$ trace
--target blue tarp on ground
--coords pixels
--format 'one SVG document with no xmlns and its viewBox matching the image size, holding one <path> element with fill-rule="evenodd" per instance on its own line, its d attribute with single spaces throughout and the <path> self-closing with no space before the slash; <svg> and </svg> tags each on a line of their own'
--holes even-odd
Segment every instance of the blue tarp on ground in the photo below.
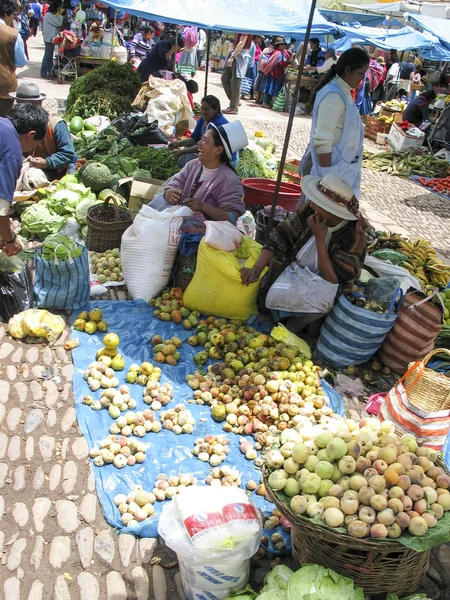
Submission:
<svg viewBox="0 0 450 600">
<path fill-rule="evenodd" d="M 220 0 L 165 0 L 105 0 L 104 4 L 145 19 L 153 19 L 176 24 L 192 25 L 214 30 L 256 33 L 267 35 L 275 34 L 291 36 L 297 39 L 305 34 L 311 4 L 309 0 L 305 0 L 301 3 L 295 0 L 247 0 L 243 2 L 239 0 L 229 0 L 225 2 Z M 312 35 L 332 35 L 337 29 L 315 10 Z"/>
<path fill-rule="evenodd" d="M 174 389 L 175 396 L 166 409 L 183 402 L 192 413 L 196 421 L 194 434 L 176 435 L 166 429 L 157 434 L 148 432 L 141 440 L 147 447 L 145 463 L 117 470 L 112 464 L 99 467 L 93 466 L 98 497 L 107 520 L 112 527 L 145 537 L 154 537 L 157 533 L 158 519 L 164 503 L 155 502 L 155 515 L 135 529 L 123 528 L 118 510 L 113 501 L 116 494 L 128 494 L 133 485 L 142 485 L 146 491 L 152 491 L 157 475 L 163 472 L 170 476 L 182 473 L 193 473 L 201 483 L 210 472 L 209 464 L 200 461 L 192 455 L 194 440 L 207 434 L 224 434 L 221 423 L 212 421 L 210 407 L 187 403 L 193 393 L 185 381 L 186 375 L 197 370 L 192 356 L 203 347 L 194 348 L 183 343 L 180 361 L 176 367 L 163 364 L 161 382 L 170 382 Z M 125 383 L 127 368 L 133 363 L 154 362 L 150 340 L 153 335 L 160 334 L 165 340 L 176 334 L 183 342 L 193 333 L 173 323 L 162 322 L 152 317 L 153 310 L 143 301 L 119 301 L 115 302 L 92 302 L 82 310 L 91 310 L 95 307 L 100 307 L 108 324 L 108 331 L 118 333 L 120 340 L 119 348 L 125 359 L 125 370 L 116 373 L 121 385 Z M 92 393 L 83 377 L 84 372 L 95 359 L 96 351 L 103 346 L 102 341 L 104 334 L 89 335 L 72 329 L 72 338 L 79 339 L 80 345 L 72 351 L 74 366 L 73 389 L 78 424 L 91 449 L 109 434 L 109 428 L 113 421 L 106 409 L 95 411 L 82 403 L 83 397 L 88 394 L 99 400 L 101 391 Z M 230 441 L 230 451 L 224 464 L 239 469 L 243 488 L 250 479 L 260 482 L 261 471 L 239 451 L 239 436 L 230 433 L 226 436 Z M 343 415 L 344 409 L 341 397 L 325 382 L 321 382 L 336 413 Z M 143 387 L 136 384 L 130 386 L 130 396 L 137 401 L 136 412 L 150 407 L 143 402 Z M 273 510 L 273 505 L 260 496 L 252 494 L 253 499 L 263 511 Z M 78 313 L 74 313 L 72 319 L 76 318 Z"/>
<path fill-rule="evenodd" d="M 370 27 L 377 27 L 385 22 L 385 15 L 377 15 L 361 13 L 343 11 L 323 9 L 319 9 L 319 12 L 329 21 L 337 24 L 348 23 L 346 24 L 358 23 Z"/>
</svg>

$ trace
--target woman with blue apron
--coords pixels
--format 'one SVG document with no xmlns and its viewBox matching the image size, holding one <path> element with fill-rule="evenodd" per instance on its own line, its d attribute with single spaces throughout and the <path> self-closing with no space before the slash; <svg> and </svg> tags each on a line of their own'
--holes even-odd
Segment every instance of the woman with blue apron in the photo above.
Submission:
<svg viewBox="0 0 450 600">
<path fill-rule="evenodd" d="M 369 57 L 365 51 L 359 48 L 352 48 L 343 53 L 335 64 L 330 69 L 316 89 L 311 130 L 311 140 L 300 166 L 299 173 L 304 176 L 309 174 L 319 177 L 334 173 L 350 184 L 358 198 L 360 193 L 364 129 L 360 114 L 354 100 L 354 91 L 360 87 L 369 65 Z M 304 195 L 300 202 L 304 202 Z"/>
</svg>

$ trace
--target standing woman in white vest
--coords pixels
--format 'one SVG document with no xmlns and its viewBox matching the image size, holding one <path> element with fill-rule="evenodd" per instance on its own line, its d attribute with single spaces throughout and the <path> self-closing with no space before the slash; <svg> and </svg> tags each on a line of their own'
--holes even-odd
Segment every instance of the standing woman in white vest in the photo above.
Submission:
<svg viewBox="0 0 450 600">
<path fill-rule="evenodd" d="M 327 73 L 316 89 L 316 95 L 314 103 L 310 143 L 302 161 L 301 174 L 323 177 L 329 173 L 334 173 L 346 181 L 353 189 L 358 199 L 360 192 L 364 130 L 364 126 L 354 100 L 354 93 L 359 88 L 369 66 L 369 55 L 361 48 L 351 48 L 343 53 Z"/>
</svg>

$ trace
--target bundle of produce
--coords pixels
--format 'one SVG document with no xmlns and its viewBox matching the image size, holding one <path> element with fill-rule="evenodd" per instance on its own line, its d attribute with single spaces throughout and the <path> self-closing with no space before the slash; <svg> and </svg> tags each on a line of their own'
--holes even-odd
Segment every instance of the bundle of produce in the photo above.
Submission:
<svg viewBox="0 0 450 600">
<path fill-rule="evenodd" d="M 181 356 L 178 350 L 181 347 L 182 343 L 181 339 L 175 336 L 167 340 L 163 340 L 160 335 L 154 335 L 151 340 L 151 343 L 153 347 L 155 361 L 159 363 L 165 363 L 174 366 L 176 366 Z"/>
<path fill-rule="evenodd" d="M 450 281 L 450 266 L 437 257 L 437 252 L 428 241 L 421 238 L 415 239 L 406 239 L 400 234 L 382 232 L 378 232 L 376 238 L 373 243 L 369 245 L 368 250 L 370 254 L 382 260 L 390 260 L 393 264 L 397 264 L 411 272 L 412 275 L 420 280 L 425 291 L 430 291 L 435 288 L 445 288 Z M 386 253 L 386 250 L 396 251 L 393 253 Z"/>
<path fill-rule="evenodd" d="M 121 153 L 121 156 L 136 160 L 140 169 L 150 172 L 152 178 L 164 181 L 170 178 L 180 170 L 177 157 L 174 153 L 165 149 L 148 147 L 147 148 L 136 146 L 137 147 L 127 148 Z"/>
<path fill-rule="evenodd" d="M 393 151 L 385 152 L 381 152 L 374 154 L 367 151 L 363 151 L 363 166 L 374 170 L 396 175 L 400 177 L 408 177 L 411 175 L 417 175 L 431 177 L 446 177 L 448 170 L 448 165 L 447 161 L 425 154 L 419 154 L 417 150 L 407 152 L 399 152 Z"/>
<path fill-rule="evenodd" d="M 76 116 L 83 118 L 99 115 L 114 119 L 130 111 L 132 102 L 141 86 L 138 75 L 131 67 L 129 63 L 121 65 L 113 61 L 109 61 L 104 65 L 99 67 L 77 79 L 71 84 L 67 100 L 65 118 L 70 119 Z"/>
<path fill-rule="evenodd" d="M 173 288 L 171 289 L 165 288 L 158 297 L 149 301 L 149 306 L 154 306 L 153 317 L 157 318 L 162 321 L 172 321 L 175 323 L 181 323 L 183 319 L 190 316 L 190 311 L 183 307 L 182 299 L 183 295 L 181 288 Z"/>
<path fill-rule="evenodd" d="M 73 259 L 82 254 L 82 248 L 72 240 L 66 236 L 55 234 L 47 237 L 42 246 L 43 250 L 41 255 L 43 259 L 54 261 L 65 261 Z"/>
<path fill-rule="evenodd" d="M 142 464 L 145 460 L 145 452 L 147 447 L 143 443 L 138 441 L 133 438 L 129 439 L 123 436 L 110 435 L 98 443 L 98 445 L 90 450 L 90 457 L 94 459 L 93 462 L 95 466 L 100 467 L 106 464 L 112 464 L 119 469 L 123 468 L 127 465 L 132 466 L 136 463 Z"/>
<path fill-rule="evenodd" d="M 83 398 L 82 403 L 87 406 L 90 406 L 92 410 L 97 410 L 108 409 L 109 415 L 114 419 L 119 417 L 121 412 L 126 412 L 127 410 L 136 408 L 136 401 L 130 397 L 128 386 L 123 385 L 118 389 L 109 388 L 103 390 L 99 400 L 94 400 L 92 396 L 87 395 Z M 110 433 L 118 433 L 121 431 L 110 431 Z"/>
<path fill-rule="evenodd" d="M 427 448 L 419 447 L 413 435 L 406 434 L 399 437 L 394 430 L 394 424 L 387 421 L 382 423 L 377 419 L 364 419 L 359 422 L 344 420 L 337 431 L 324 430 L 312 440 L 301 441 L 291 445 L 274 446 L 266 455 L 267 475 L 266 483 L 281 503 L 287 506 L 294 515 L 310 519 L 319 525 L 329 527 L 354 538 L 395 539 L 406 536 L 424 537 L 430 529 L 447 524 L 447 539 L 450 504 L 450 477 L 441 466 L 437 465 L 438 453 Z M 302 438 L 301 428 L 298 435 Z"/>
<path fill-rule="evenodd" d="M 271 179 L 274 175 L 274 171 L 267 166 L 265 161 L 263 152 L 257 149 L 245 148 L 240 153 L 238 162 L 236 166 L 236 172 L 240 179 L 257 178 L 266 178 Z"/>
</svg>

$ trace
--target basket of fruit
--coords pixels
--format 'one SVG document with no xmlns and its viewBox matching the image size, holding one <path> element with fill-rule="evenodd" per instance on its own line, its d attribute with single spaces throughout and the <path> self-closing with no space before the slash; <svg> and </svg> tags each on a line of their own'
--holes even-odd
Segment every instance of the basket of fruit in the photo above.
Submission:
<svg viewBox="0 0 450 600">
<path fill-rule="evenodd" d="M 133 223 L 133 215 L 129 210 L 119 206 L 119 202 L 113 194 L 107 196 L 103 204 L 97 204 L 88 209 L 86 220 L 88 225 L 86 240 L 86 245 L 88 250 L 102 253 L 113 248 L 120 247 L 122 234 Z M 113 204 L 109 203 L 112 199 Z"/>
<path fill-rule="evenodd" d="M 390 422 L 381 423 L 376 419 L 365 419 L 359 423 L 348 420 L 337 421 L 334 431 L 323 429 L 317 436 L 307 438 L 299 432 L 300 442 L 290 441 L 272 448 L 265 456 L 264 483 L 268 500 L 272 501 L 291 524 L 293 556 L 298 564 L 316 563 L 353 578 L 371 598 L 391 592 L 400 596 L 414 593 L 428 569 L 431 548 L 450 541 L 450 477 L 435 451 L 419 446 L 411 434 L 399 436 Z"/>
</svg>

